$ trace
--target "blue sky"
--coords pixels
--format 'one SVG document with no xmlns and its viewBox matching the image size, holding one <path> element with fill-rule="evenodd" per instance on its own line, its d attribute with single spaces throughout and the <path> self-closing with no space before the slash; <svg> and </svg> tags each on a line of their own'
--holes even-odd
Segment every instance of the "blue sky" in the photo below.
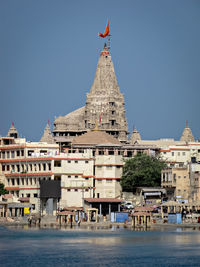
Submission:
<svg viewBox="0 0 200 267">
<path fill-rule="evenodd" d="M 104 44 L 104 40 L 98 37 L 98 31 L 103 32 L 108 18 L 110 22 L 110 31 L 112 35 L 111 46 L 111 53 L 120 89 L 124 95 L 126 112 L 130 132 L 135 124 L 143 139 L 174 138 L 179 139 L 185 126 L 185 122 L 189 119 L 189 124 L 196 139 L 200 138 L 200 37 L 200 1 L 196 0 L 124 0 L 91 1 L 43 0 L 0 0 L 0 91 L 1 95 L 0 114 L 0 135 L 6 135 L 13 120 L 21 136 L 25 136 L 28 140 L 37 141 L 41 138 L 44 129 L 49 119 L 52 124 L 55 116 L 64 115 L 76 109 L 85 105 L 86 93 L 90 90 L 94 77 L 99 56 Z"/>
</svg>

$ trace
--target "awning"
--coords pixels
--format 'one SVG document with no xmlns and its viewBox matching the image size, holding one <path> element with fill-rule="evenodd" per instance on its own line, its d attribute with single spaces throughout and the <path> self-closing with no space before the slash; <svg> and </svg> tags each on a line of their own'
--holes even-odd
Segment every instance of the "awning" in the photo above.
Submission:
<svg viewBox="0 0 200 267">
<path fill-rule="evenodd" d="M 108 203 L 121 203 L 122 201 L 122 200 L 115 198 L 84 198 L 85 201 L 91 203 L 103 203 L 101 202 Z"/>
</svg>

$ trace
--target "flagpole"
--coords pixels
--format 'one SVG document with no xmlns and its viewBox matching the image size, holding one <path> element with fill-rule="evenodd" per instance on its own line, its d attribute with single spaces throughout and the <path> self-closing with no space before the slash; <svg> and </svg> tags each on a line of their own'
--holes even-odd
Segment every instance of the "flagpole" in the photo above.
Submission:
<svg viewBox="0 0 200 267">
<path fill-rule="evenodd" d="M 111 46 L 110 47 L 111 41 L 111 35 L 109 33 L 108 38 L 108 49 L 110 52 L 110 48 Z"/>
</svg>

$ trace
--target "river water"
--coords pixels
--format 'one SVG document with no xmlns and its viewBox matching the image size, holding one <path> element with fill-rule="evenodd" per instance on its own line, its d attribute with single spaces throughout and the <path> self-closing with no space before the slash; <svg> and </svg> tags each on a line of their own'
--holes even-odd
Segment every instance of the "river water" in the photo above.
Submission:
<svg viewBox="0 0 200 267">
<path fill-rule="evenodd" d="M 166 230 L 142 231 L 134 231 L 127 229 L 110 229 L 106 230 L 86 229 L 43 229 L 29 228 L 25 229 L 19 228 L 10 228 L 0 227 L 0 266 L 12 267 L 35 266 L 200 266 L 200 230 L 176 228 Z"/>
</svg>

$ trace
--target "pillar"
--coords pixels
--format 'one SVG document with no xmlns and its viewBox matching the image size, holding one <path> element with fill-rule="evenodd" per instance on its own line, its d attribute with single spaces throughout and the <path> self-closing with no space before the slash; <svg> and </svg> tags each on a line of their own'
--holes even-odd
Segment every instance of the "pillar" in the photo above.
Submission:
<svg viewBox="0 0 200 267">
<path fill-rule="evenodd" d="M 118 204 L 118 212 L 120 212 L 120 204 Z"/>
<path fill-rule="evenodd" d="M 111 204 L 109 202 L 109 216 L 111 216 Z"/>
<path fill-rule="evenodd" d="M 100 202 L 99 211 L 101 217 L 102 214 L 102 204 Z"/>
<path fill-rule="evenodd" d="M 161 206 L 161 216 L 163 220 L 164 217 L 163 206 Z"/>
</svg>

